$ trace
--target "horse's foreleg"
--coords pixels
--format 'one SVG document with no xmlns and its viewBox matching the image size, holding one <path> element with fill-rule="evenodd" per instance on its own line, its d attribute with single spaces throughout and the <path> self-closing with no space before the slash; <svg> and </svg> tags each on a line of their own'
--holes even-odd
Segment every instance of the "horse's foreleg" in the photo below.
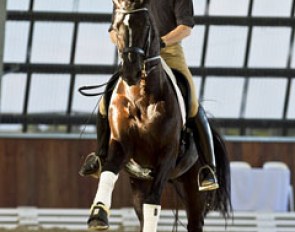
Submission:
<svg viewBox="0 0 295 232">
<path fill-rule="evenodd" d="M 143 228 L 143 232 L 156 232 L 161 208 L 160 201 L 161 203 L 161 197 L 165 184 L 166 184 L 172 169 L 175 165 L 176 159 L 174 155 L 174 151 L 166 152 L 162 153 L 163 157 L 159 162 L 155 170 L 156 172 L 150 191 L 147 197 L 143 206 L 144 224 Z"/>
<path fill-rule="evenodd" d="M 115 141 L 111 141 L 109 148 L 109 154 L 102 171 L 98 187 L 91 210 L 91 214 L 88 220 L 88 225 L 89 229 L 94 230 L 106 230 L 109 226 L 108 222 L 109 210 L 111 206 L 111 202 L 112 194 L 115 184 L 118 178 L 118 174 L 124 163 L 125 157 L 120 144 Z"/>
<path fill-rule="evenodd" d="M 149 204 L 143 204 L 143 215 L 144 219 L 143 224 L 143 232 L 155 232 L 157 231 L 157 227 L 160 215 L 161 207 L 161 205 Z"/>
<path fill-rule="evenodd" d="M 116 141 L 112 140 L 109 147 L 109 152 L 108 157 L 104 165 L 99 183 L 97 193 L 94 200 L 94 204 L 101 202 L 110 209 L 111 203 L 111 197 L 113 189 L 118 177 L 118 174 L 122 167 L 124 162 L 125 157 L 120 144 Z"/>
<path fill-rule="evenodd" d="M 130 182 L 133 196 L 133 205 L 138 218 L 140 223 L 140 231 L 142 232 L 143 230 L 143 206 L 144 200 L 149 192 L 150 186 L 151 186 L 151 182 L 150 181 L 146 181 L 140 180 L 134 178 L 130 178 Z"/>
<path fill-rule="evenodd" d="M 118 178 L 118 174 L 108 171 L 105 171 L 101 173 L 100 181 L 99 182 L 97 192 L 94 199 L 93 203 L 94 205 L 99 203 L 99 202 L 104 204 L 108 209 L 111 207 L 111 198 L 114 187 L 116 182 Z"/>
<path fill-rule="evenodd" d="M 165 151 L 160 154 L 161 158 L 159 158 L 159 160 L 155 168 L 155 172 L 154 179 L 153 179 L 150 191 L 145 200 L 146 205 L 147 204 L 157 204 L 159 205 L 161 201 L 161 196 L 166 183 L 169 178 L 172 171 L 173 167 L 175 167 L 176 160 L 175 147 L 172 148 L 171 149 L 169 145 L 169 150 L 166 149 Z"/>
</svg>

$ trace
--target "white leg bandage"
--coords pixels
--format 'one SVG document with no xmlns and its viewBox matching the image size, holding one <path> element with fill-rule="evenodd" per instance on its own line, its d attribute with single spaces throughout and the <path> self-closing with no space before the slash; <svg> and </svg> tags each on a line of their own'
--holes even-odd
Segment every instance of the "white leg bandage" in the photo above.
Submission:
<svg viewBox="0 0 295 232">
<path fill-rule="evenodd" d="M 144 204 L 143 207 L 143 215 L 144 221 L 143 232 L 156 232 L 157 230 L 157 226 L 159 219 L 160 215 L 161 207 L 160 205 Z"/>
<path fill-rule="evenodd" d="M 99 182 L 97 192 L 93 203 L 95 204 L 99 202 L 102 202 L 106 207 L 110 208 L 111 206 L 112 193 L 116 182 L 118 178 L 118 175 L 108 171 L 106 171 L 101 173 L 100 181 Z"/>
</svg>

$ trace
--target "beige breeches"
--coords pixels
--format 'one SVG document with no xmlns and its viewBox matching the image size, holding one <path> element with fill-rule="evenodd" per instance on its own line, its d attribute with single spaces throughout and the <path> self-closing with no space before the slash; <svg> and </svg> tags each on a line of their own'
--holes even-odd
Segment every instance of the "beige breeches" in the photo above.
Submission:
<svg viewBox="0 0 295 232">
<path fill-rule="evenodd" d="M 161 49 L 161 56 L 165 61 L 169 67 L 178 71 L 182 73 L 187 80 L 189 84 L 191 94 L 190 103 L 189 113 L 188 117 L 194 117 L 197 113 L 199 104 L 198 101 L 192 75 L 190 71 L 187 66 L 183 50 L 182 45 L 178 43 L 173 45 L 165 47 L 166 48 Z"/>
<path fill-rule="evenodd" d="M 188 117 L 193 117 L 197 114 L 199 103 L 198 105 L 198 101 L 196 93 L 192 75 L 186 63 L 186 62 L 182 46 L 178 43 L 173 45 L 165 47 L 166 48 L 161 49 L 161 56 L 165 61 L 170 68 L 175 69 L 183 74 L 184 76 L 187 80 L 189 84 L 190 88 L 191 96 L 190 101 L 191 99 L 189 113 Z M 104 97 L 102 97 L 99 104 L 99 110 L 102 115 L 106 115 L 107 113 L 104 102 Z"/>
</svg>

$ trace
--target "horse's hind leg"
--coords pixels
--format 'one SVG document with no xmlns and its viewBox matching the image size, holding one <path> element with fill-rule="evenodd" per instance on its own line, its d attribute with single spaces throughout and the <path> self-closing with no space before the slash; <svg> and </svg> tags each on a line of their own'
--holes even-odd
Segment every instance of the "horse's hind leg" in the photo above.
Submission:
<svg viewBox="0 0 295 232">
<path fill-rule="evenodd" d="M 141 224 L 141 232 L 157 232 L 157 226 L 160 214 L 161 206 L 161 197 L 165 184 L 166 184 L 173 167 L 175 166 L 176 159 L 175 148 L 171 146 L 165 150 L 166 151 L 161 153 L 161 158 L 155 166 L 154 177 L 152 181 L 144 181 L 135 179 L 131 179 L 131 185 L 133 193 L 133 201 L 136 212 Z"/>
<path fill-rule="evenodd" d="M 118 177 L 118 174 L 124 164 L 125 160 L 125 156 L 120 144 L 116 141 L 112 140 L 109 147 L 109 154 L 102 171 L 99 183 L 97 192 L 91 210 L 91 214 L 87 222 L 89 229 L 94 230 L 106 230 L 109 226 L 108 222 L 109 210 L 111 206 L 111 200 L 113 189 Z"/>
<path fill-rule="evenodd" d="M 197 175 L 198 177 L 198 168 L 196 164 L 189 170 L 189 171 L 182 176 L 180 182 L 175 182 L 176 186 L 181 188 L 183 196 L 182 197 L 185 202 L 184 202 L 187 214 L 188 221 L 188 225 L 187 226 L 188 232 L 203 232 L 204 219 L 205 203 L 206 205 L 205 193 L 198 190 Z"/>
</svg>

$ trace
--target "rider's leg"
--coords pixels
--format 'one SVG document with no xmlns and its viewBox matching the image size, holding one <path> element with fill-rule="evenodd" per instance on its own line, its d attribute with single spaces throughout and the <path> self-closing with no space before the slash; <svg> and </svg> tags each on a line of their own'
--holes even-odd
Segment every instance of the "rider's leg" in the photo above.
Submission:
<svg viewBox="0 0 295 232">
<path fill-rule="evenodd" d="M 212 132 L 205 112 L 202 106 L 200 104 L 197 115 L 194 117 L 189 119 L 189 126 L 192 128 L 197 147 L 200 152 L 203 156 L 202 155 L 203 160 L 206 165 L 201 168 L 200 172 L 204 177 L 200 184 L 199 189 L 201 191 L 205 191 L 214 190 L 219 188 L 218 182 L 215 174 L 216 170 L 216 164 L 214 152 L 214 148 Z"/>
<path fill-rule="evenodd" d="M 96 151 L 89 154 L 86 158 L 79 172 L 83 176 L 91 175 L 92 176 L 98 178 L 101 170 L 100 160 L 104 161 L 107 155 L 110 132 L 107 113 L 109 103 L 112 93 L 112 91 L 116 84 L 119 78 L 120 74 L 121 73 L 117 72 L 111 78 L 106 88 L 105 93 L 102 97 L 99 103 L 99 110 L 97 116 L 96 124 L 97 138 L 97 147 Z"/>
<path fill-rule="evenodd" d="M 200 155 L 205 164 L 201 169 L 201 171 L 204 177 L 200 182 L 199 191 L 205 191 L 217 189 L 219 187 L 215 173 L 216 167 L 214 149 L 213 138 L 209 123 L 204 111 L 202 107 L 199 106 L 192 75 L 186 63 L 184 55 L 183 50 L 180 44 L 176 44 L 169 47 L 169 46 L 161 50 L 161 55 L 162 57 L 168 65 L 170 67 L 182 73 L 187 80 L 189 84 L 190 90 L 190 108 L 188 114 L 189 121 L 188 126 L 192 127 L 196 145 L 201 152 Z"/>
<path fill-rule="evenodd" d="M 100 174 L 100 160 L 104 160 L 106 157 L 107 153 L 109 136 L 110 132 L 107 115 L 106 113 L 105 106 L 105 102 L 104 97 L 102 97 L 99 104 L 99 111 L 97 114 L 96 126 L 97 136 L 97 147 L 96 152 L 93 152 L 88 155 L 85 160 L 79 172 L 82 176 L 92 175 L 94 177 L 98 178 Z"/>
<path fill-rule="evenodd" d="M 108 145 L 110 134 L 110 130 L 108 121 L 108 117 L 107 112 L 108 105 L 106 102 L 105 97 L 104 95 L 101 99 L 99 106 L 99 111 L 97 115 L 96 122 L 97 142 L 97 148 L 96 155 L 99 156 L 104 161 L 107 155 Z"/>
</svg>

